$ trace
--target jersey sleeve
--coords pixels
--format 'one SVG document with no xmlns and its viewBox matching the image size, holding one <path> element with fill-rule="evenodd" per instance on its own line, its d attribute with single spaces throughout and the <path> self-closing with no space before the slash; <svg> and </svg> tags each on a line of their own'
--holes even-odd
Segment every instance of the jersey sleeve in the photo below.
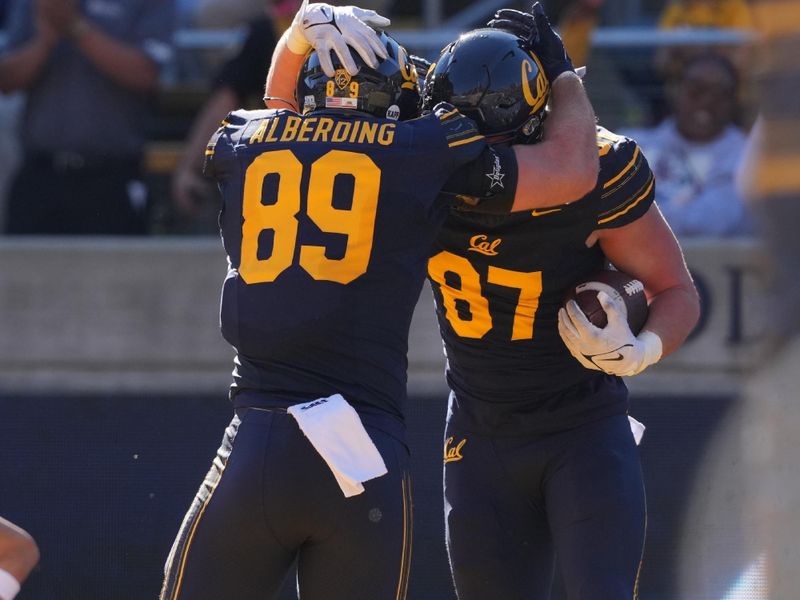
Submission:
<svg viewBox="0 0 800 600">
<path fill-rule="evenodd" d="M 597 187 L 592 193 L 595 197 L 586 205 L 592 207 L 593 217 L 596 222 L 596 228 L 600 229 L 621 227 L 635 221 L 647 212 L 655 199 L 655 178 L 641 149 L 631 138 L 616 135 L 601 129 L 598 133 L 598 146 L 600 154 L 600 174 Z"/>
<path fill-rule="evenodd" d="M 433 114 L 438 125 L 438 134 L 443 140 L 446 145 L 450 172 L 461 166 L 478 158 L 487 146 L 485 138 L 478 130 L 476 123 L 462 114 L 454 107 L 447 103 L 440 103 L 434 107 Z"/>
<path fill-rule="evenodd" d="M 208 177 L 220 182 L 231 176 L 236 163 L 234 136 L 246 126 L 247 120 L 240 111 L 228 114 L 214 134 L 210 138 L 205 150 L 203 169 L 203 174 Z"/>
</svg>

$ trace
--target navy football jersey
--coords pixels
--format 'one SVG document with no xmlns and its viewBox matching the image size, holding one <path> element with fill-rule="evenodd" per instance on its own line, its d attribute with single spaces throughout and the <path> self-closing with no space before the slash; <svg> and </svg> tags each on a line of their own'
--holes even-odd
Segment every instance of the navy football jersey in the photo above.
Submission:
<svg viewBox="0 0 800 600">
<path fill-rule="evenodd" d="M 238 351 L 234 373 L 234 402 L 239 391 L 256 390 L 279 406 L 340 393 L 362 413 L 390 416 L 401 421 L 406 379 L 408 331 L 434 238 L 447 215 L 447 206 L 438 199 L 439 189 L 456 168 L 480 155 L 486 146 L 474 123 L 447 105 L 440 105 L 432 114 L 405 123 L 340 111 L 319 111 L 305 116 L 286 110 L 238 111 L 230 114 L 208 144 L 205 172 L 217 180 L 223 197 L 219 223 L 230 266 L 222 291 L 221 324 L 224 337 Z"/>
<path fill-rule="evenodd" d="M 598 127 L 600 170 L 596 188 L 577 202 L 508 216 L 491 216 L 453 210 L 441 231 L 427 267 L 436 302 L 437 314 L 448 360 L 447 379 L 456 397 L 452 409 L 460 425 L 474 430 L 510 434 L 551 431 L 577 425 L 584 421 L 627 410 L 627 392 L 621 379 L 583 368 L 569 353 L 557 331 L 557 312 L 569 287 L 603 267 L 606 260 L 598 244 L 586 247 L 587 237 L 597 229 L 617 227 L 633 222 L 647 211 L 654 199 L 654 177 L 636 142 Z"/>
</svg>

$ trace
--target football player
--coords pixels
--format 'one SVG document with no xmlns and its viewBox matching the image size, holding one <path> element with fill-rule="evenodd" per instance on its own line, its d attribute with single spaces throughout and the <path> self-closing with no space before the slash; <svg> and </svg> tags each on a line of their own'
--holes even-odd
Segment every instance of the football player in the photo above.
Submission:
<svg viewBox="0 0 800 600">
<path fill-rule="evenodd" d="M 562 204 L 507 216 L 490 216 L 453 209 L 438 237 L 428 268 L 447 357 L 447 378 L 451 391 L 445 439 L 445 499 L 447 546 L 459 600 L 544 600 L 550 597 L 556 554 L 569 599 L 634 599 L 645 531 L 645 499 L 638 453 L 627 415 L 628 393 L 620 376 L 637 374 L 680 346 L 699 317 L 698 297 L 675 239 L 653 201 L 655 180 L 636 142 L 597 126 L 595 148 L 601 168 L 592 191 Z M 424 102 L 427 107 L 446 100 L 476 121 L 481 132 L 496 143 L 535 142 L 548 130 L 544 102 L 531 102 L 529 90 L 547 88 L 560 76 L 552 70 L 551 53 L 530 54 L 526 38 L 551 35 L 542 9 L 535 6 L 533 14 L 501 10 L 489 28 L 464 34 L 441 53 L 426 79 Z M 573 301 L 561 308 L 567 290 L 608 263 L 643 282 L 649 301 L 649 318 L 638 337 L 629 330 L 621 303 L 600 292 L 600 301 L 609 318 L 604 330 L 592 325 Z"/>
<path fill-rule="evenodd" d="M 0 517 L 0 600 L 13 600 L 19 591 L 21 585 L 39 561 L 39 550 L 33 538 L 26 532 L 12 523 Z"/>
<path fill-rule="evenodd" d="M 222 197 L 220 227 L 229 265 L 221 296 L 222 335 L 237 349 L 231 398 L 236 412 L 214 461 L 183 522 L 168 559 L 162 595 L 163 600 L 254 599 L 272 598 L 293 561 L 297 560 L 299 596 L 306 600 L 398 599 L 406 597 L 411 551 L 411 494 L 403 419 L 408 331 L 433 241 L 449 207 L 439 193 L 446 180 L 463 164 L 506 165 L 510 178 L 515 164 L 512 151 L 490 149 L 471 121 L 446 104 L 415 120 L 419 102 L 416 73 L 404 49 L 384 33 L 378 34 L 356 17 L 380 27 L 386 23 L 369 10 L 304 4 L 282 43 L 303 68 L 291 97 L 301 99 L 302 115 L 268 89 L 274 109 L 231 112 L 207 146 L 205 172 L 217 180 Z M 509 200 L 482 182 L 476 200 L 508 206 Z M 349 47 L 337 45 L 343 40 L 358 51 L 351 65 Z M 587 160 L 590 176 L 597 167 Z M 312 43 L 322 51 L 308 53 Z"/>
</svg>

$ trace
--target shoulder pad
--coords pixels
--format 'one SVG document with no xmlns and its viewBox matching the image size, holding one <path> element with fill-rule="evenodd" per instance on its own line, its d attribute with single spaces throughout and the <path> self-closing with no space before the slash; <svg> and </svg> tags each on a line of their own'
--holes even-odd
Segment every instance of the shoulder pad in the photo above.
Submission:
<svg viewBox="0 0 800 600">
<path fill-rule="evenodd" d="M 270 117 L 281 111 L 278 109 L 271 109 L 251 110 L 239 109 L 229 113 L 222 122 L 222 126 L 231 129 L 232 131 L 246 126 L 248 123 Z"/>
<path fill-rule="evenodd" d="M 434 106 L 432 113 L 440 120 L 443 121 L 456 117 L 464 117 L 452 104 L 445 102 L 441 102 Z"/>
<path fill-rule="evenodd" d="M 616 227 L 629 223 L 643 215 L 653 202 L 655 182 L 653 174 L 646 159 L 635 141 L 624 136 L 614 134 L 598 126 L 598 146 L 600 154 L 600 171 L 597 187 L 593 193 L 599 196 L 598 201 L 593 205 L 597 207 L 597 225 L 601 227 Z"/>
</svg>

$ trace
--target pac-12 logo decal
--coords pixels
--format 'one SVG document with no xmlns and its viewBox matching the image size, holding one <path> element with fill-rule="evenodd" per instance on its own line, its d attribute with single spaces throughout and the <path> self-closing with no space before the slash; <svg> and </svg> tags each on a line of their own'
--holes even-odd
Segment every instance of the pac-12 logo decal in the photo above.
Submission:
<svg viewBox="0 0 800 600">
<path fill-rule="evenodd" d="M 489 256 L 494 256 L 498 255 L 497 248 L 503 240 L 498 238 L 490 242 L 488 236 L 481 233 L 470 238 L 470 246 L 467 251 L 477 252 Z"/>
<path fill-rule="evenodd" d="M 544 75 L 543 69 L 540 63 L 536 57 L 531 54 L 531 59 L 536 66 L 537 72 L 535 79 L 535 93 L 531 88 L 531 82 L 529 76 L 534 70 L 533 64 L 527 60 L 522 60 L 521 70 L 522 88 L 524 97 L 531 108 L 531 113 L 535 112 L 541 108 L 546 101 L 548 87 L 548 83 Z"/>
<path fill-rule="evenodd" d="M 463 456 L 461 452 L 462 449 L 466 443 L 467 439 L 465 438 L 460 441 L 456 444 L 454 444 L 454 437 L 448 437 L 445 443 L 444 452 L 444 463 L 459 461 L 462 460 Z"/>
<path fill-rule="evenodd" d="M 345 69 L 341 68 L 335 70 L 334 80 L 338 89 L 342 90 L 345 89 L 351 80 L 351 76 Z"/>
</svg>

